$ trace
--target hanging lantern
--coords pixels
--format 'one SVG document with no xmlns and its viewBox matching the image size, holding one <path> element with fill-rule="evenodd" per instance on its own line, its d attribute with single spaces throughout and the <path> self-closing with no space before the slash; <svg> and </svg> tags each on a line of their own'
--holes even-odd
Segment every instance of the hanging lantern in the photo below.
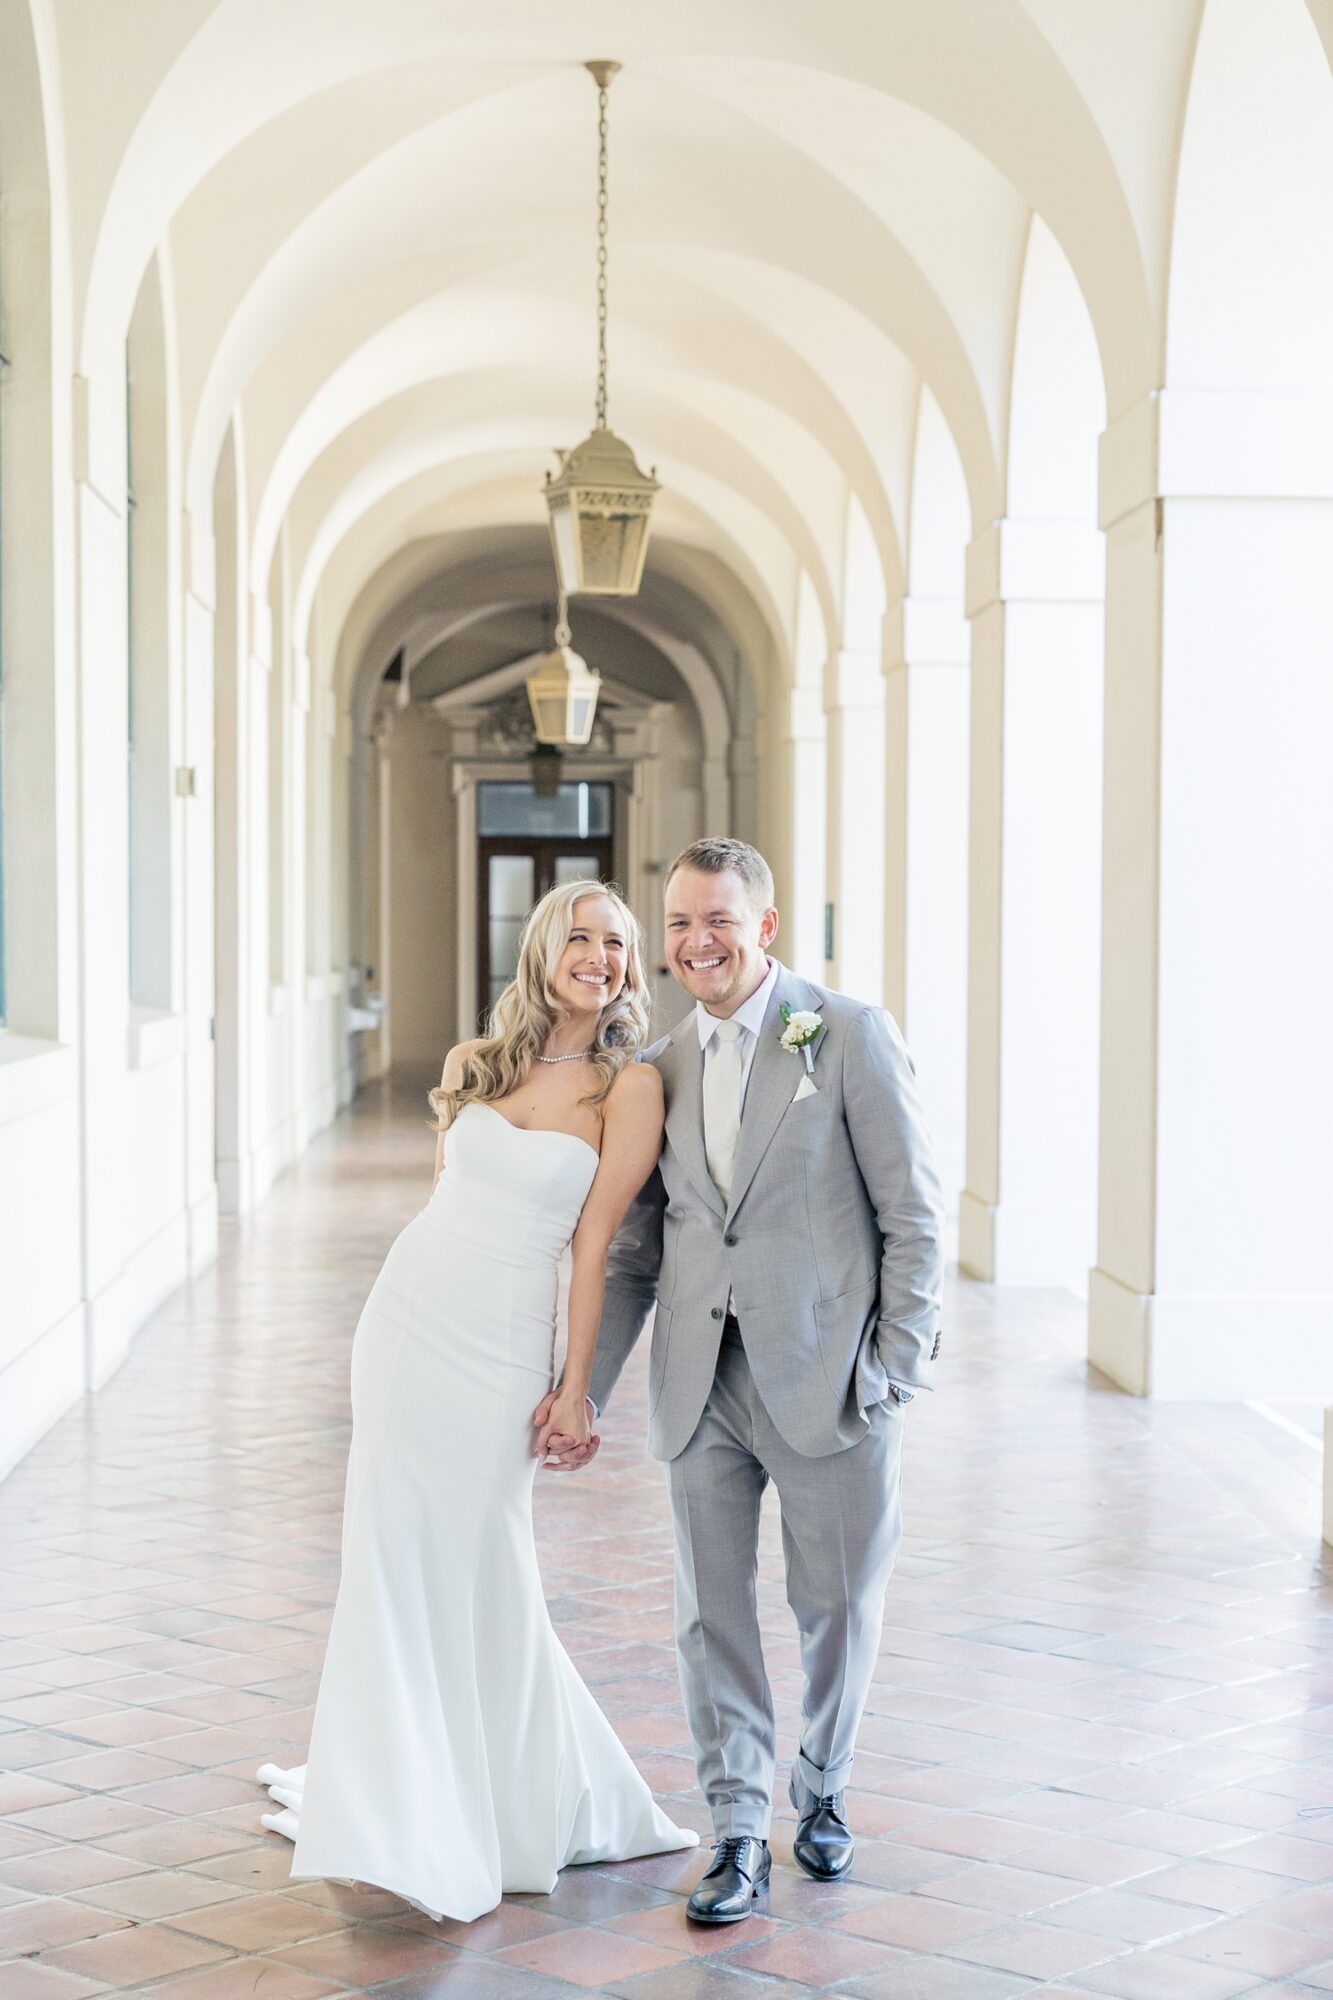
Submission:
<svg viewBox="0 0 1333 2000">
<path fill-rule="evenodd" d="M 602 680 L 571 647 L 564 595 L 561 591 L 554 649 L 543 656 L 526 683 L 538 743 L 557 746 L 584 746 L 590 739 Z"/>
<path fill-rule="evenodd" d="M 561 454 L 561 469 L 556 477 L 547 476 L 546 493 L 553 550 L 560 584 L 566 594 L 634 595 L 639 587 L 647 551 L 650 513 L 660 482 L 640 469 L 630 446 L 609 429 L 607 422 L 607 344 L 608 190 L 607 108 L 610 82 L 620 66 L 613 62 L 591 62 L 586 65 L 597 84 L 599 101 L 597 240 L 597 308 L 598 354 L 595 428 L 581 444 Z"/>
</svg>

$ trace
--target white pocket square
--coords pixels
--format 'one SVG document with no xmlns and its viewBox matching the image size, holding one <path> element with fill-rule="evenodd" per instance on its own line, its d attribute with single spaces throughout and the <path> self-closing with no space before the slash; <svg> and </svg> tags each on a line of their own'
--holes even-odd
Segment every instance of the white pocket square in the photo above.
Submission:
<svg viewBox="0 0 1333 2000">
<path fill-rule="evenodd" d="M 798 1087 L 791 1102 L 796 1103 L 818 1094 L 811 1075 L 807 1074 L 802 1076 Z"/>
</svg>

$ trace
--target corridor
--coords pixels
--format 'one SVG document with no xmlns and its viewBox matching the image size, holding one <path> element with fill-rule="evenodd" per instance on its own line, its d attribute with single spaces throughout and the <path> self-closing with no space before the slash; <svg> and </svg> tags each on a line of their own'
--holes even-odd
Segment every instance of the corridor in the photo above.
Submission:
<svg viewBox="0 0 1333 2000">
<path fill-rule="evenodd" d="M 560 2000 L 591 1992 L 653 2000 L 787 2000 L 821 1991 L 875 2000 L 1005 2000 L 1020 1994 L 1195 2000 L 1333 1993 L 1333 1553 L 1319 1544 L 1318 1452 L 1243 1404 L 1154 1403 L 1119 1394 L 1085 1366 L 1080 1304 L 1067 1294 L 958 1283 L 948 1304 L 941 1389 L 910 1412 L 905 1538 L 850 1804 L 859 1857 L 846 1883 L 816 1886 L 794 1869 L 784 1804 L 769 1914 L 728 1930 L 689 1931 L 682 1902 L 703 1866 L 697 1854 L 567 1873 L 552 1898 L 518 1897 L 475 1925 L 433 1924 L 382 1893 L 286 1882 L 289 1848 L 260 1829 L 256 1764 L 302 1757 L 337 1570 L 349 1342 L 360 1302 L 393 1233 L 425 1197 L 432 1140 L 418 1099 L 374 1085 L 314 1141 L 260 1209 L 225 1228 L 219 1260 L 159 1310 L 105 1389 L 73 1406 L 0 1489 L 0 1733 L 0 1991 L 6 2000 L 75 2000 L 109 1991 L 196 2000 L 298 2000 L 369 1991 L 408 2000 Z M 539 1534 L 546 1589 L 565 1644 L 675 1818 L 703 1826 L 674 1680 L 667 1511 L 660 1469 L 645 1454 L 641 1367 L 608 1412 L 601 1458 L 588 1475 L 539 1481 Z M 772 1516 L 761 1582 L 783 1745 L 794 1745 L 800 1684 Z"/>
</svg>

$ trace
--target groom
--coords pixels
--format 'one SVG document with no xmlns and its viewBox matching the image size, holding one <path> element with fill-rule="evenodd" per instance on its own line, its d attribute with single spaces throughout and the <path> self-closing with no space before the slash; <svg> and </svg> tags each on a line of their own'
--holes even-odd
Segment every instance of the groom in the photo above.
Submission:
<svg viewBox="0 0 1333 2000">
<path fill-rule="evenodd" d="M 771 1478 L 779 1493 L 788 1600 L 799 1627 L 805 1686 L 801 1739 L 789 1786 L 798 1817 L 795 1859 L 819 1880 L 843 1875 L 854 1855 L 842 1800 L 878 1650 L 886 1586 L 900 1539 L 899 1491 L 903 1413 L 915 1390 L 930 1386 L 936 1356 L 943 1253 L 938 1183 L 905 1046 L 884 1011 L 800 980 L 767 953 L 778 930 L 772 874 L 759 852 L 741 841 L 698 840 L 674 862 L 666 883 L 666 951 L 671 970 L 697 1004 L 674 1032 L 645 1053 L 664 1079 L 667 1116 L 661 1164 L 637 1199 L 612 1249 L 590 1398 L 600 1412 L 655 1304 L 649 1390 L 651 1450 L 667 1463 L 677 1553 L 677 1623 L 681 1684 L 700 1777 L 718 1838 L 713 1863 L 687 1905 L 696 1922 L 741 1921 L 768 1880 L 776 1730 L 755 1602 L 761 1494 Z"/>
</svg>

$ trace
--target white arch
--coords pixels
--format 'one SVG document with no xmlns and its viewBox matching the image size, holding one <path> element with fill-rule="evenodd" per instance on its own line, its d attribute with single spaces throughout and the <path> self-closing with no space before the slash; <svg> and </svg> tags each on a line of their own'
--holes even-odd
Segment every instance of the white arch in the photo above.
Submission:
<svg viewBox="0 0 1333 2000">
<path fill-rule="evenodd" d="M 964 474 L 954 441 L 935 397 L 924 387 L 919 398 L 912 457 L 908 587 L 913 598 L 962 604 L 964 555 L 969 533 L 968 499 Z"/>
<path fill-rule="evenodd" d="M 967 1188 L 960 1215 L 960 1256 L 972 1274 L 1011 1282 L 1081 1284 L 1095 1253 L 1100 942 L 1103 610 L 1105 551 L 1097 525 L 1097 453 L 1106 414 L 1102 374 L 1090 320 L 1073 272 L 1050 231 L 1033 217 L 1017 309 L 1008 421 L 1008 499 L 1005 517 L 973 551 L 968 603 L 973 619 Z"/>
<path fill-rule="evenodd" d="M 954 1219 L 965 1174 L 967 1036 L 969 693 L 967 626 L 963 614 L 964 556 L 969 537 L 969 504 L 963 470 L 952 438 L 934 396 L 922 389 L 914 432 L 910 496 L 907 594 L 891 611 L 886 636 L 885 998 L 912 1046 L 949 1214 Z"/>
<path fill-rule="evenodd" d="M 318 632 L 320 658 L 335 658 L 327 674 L 343 699 L 364 649 L 372 644 L 383 653 L 384 640 L 373 620 L 442 571 L 487 553 L 493 558 L 535 536 L 541 546 L 545 530 L 534 508 L 528 528 L 514 525 L 522 516 L 513 485 L 477 488 L 467 482 L 479 467 L 459 465 L 459 492 L 451 497 L 448 480 L 437 466 L 388 494 L 358 519 L 317 575 L 311 637 Z M 707 521 L 696 526 L 692 514 L 672 495 L 664 509 L 659 502 L 641 596 L 653 597 L 660 574 L 668 590 L 683 589 L 707 609 L 740 660 L 748 661 L 760 689 L 784 684 L 790 644 L 760 574 L 747 563 L 744 553 Z M 520 497 L 532 505 L 531 475 L 524 478 Z M 709 648 L 716 664 L 725 649 L 720 641 Z"/>
<path fill-rule="evenodd" d="M 374 410 L 330 445 L 305 476 L 290 502 L 301 574 L 299 612 L 303 620 L 327 556 L 358 519 L 382 497 L 420 477 L 440 476 L 447 491 L 449 467 L 503 464 L 503 454 L 523 453 L 531 470 L 519 517 L 541 518 L 541 480 L 550 447 L 554 384 L 541 384 L 545 410 L 525 406 L 521 382 L 498 372 L 443 386 L 428 384 Z M 720 430 L 666 399 L 636 394 L 623 398 L 625 432 L 635 437 L 672 435 L 674 449 L 658 461 L 668 489 L 662 500 L 683 499 L 745 551 L 749 562 L 774 579 L 783 572 L 785 548 L 793 548 L 817 575 L 827 622 L 836 622 L 836 588 L 791 497 L 766 470 L 752 463 Z M 284 515 L 276 502 L 259 510 L 260 525 L 252 552 L 252 587 L 259 589 L 271 545 L 266 536 Z M 581 385 L 564 385 L 564 422 L 570 427 L 583 420 Z M 714 477 L 711 466 L 726 466 L 725 478 Z"/>
<path fill-rule="evenodd" d="M 1097 520 L 1098 440 L 1106 424 L 1105 394 L 1092 322 L 1070 265 L 1041 217 L 1033 216 L 1029 230 L 1016 323 L 1006 441 L 1007 509 L 1009 517 L 1028 520 L 1062 519 L 1088 526 Z"/>
<path fill-rule="evenodd" d="M 499 147 L 500 185 L 475 155 L 479 146 L 498 147 L 497 112 L 487 104 L 481 129 L 453 130 L 462 115 L 411 137 L 355 173 L 276 242 L 260 237 L 268 261 L 235 276 L 238 304 L 220 291 L 212 238 L 233 180 L 236 206 L 254 203 L 256 174 L 279 170 L 266 153 L 252 163 L 249 148 L 237 156 L 225 186 L 199 192 L 200 215 L 187 204 L 176 230 L 198 270 L 192 293 L 213 303 L 198 325 L 196 343 L 207 347 L 209 374 L 191 455 L 191 506 L 200 506 L 216 447 L 236 395 L 255 369 L 268 374 L 284 347 L 293 356 L 289 375 L 308 395 L 310 383 L 330 373 L 381 326 L 444 290 L 459 296 L 460 315 L 469 293 L 487 289 L 486 326 L 516 298 L 517 279 L 544 245 L 548 251 L 555 218 L 575 240 L 582 213 L 546 203 L 539 218 L 521 205 L 531 182 L 511 140 Z M 718 300 L 703 296 L 697 277 L 663 282 L 661 225 L 631 193 L 633 237 L 617 255 L 617 348 L 637 265 L 642 269 L 643 321 L 660 340 L 668 316 L 687 335 L 679 293 L 691 298 L 694 328 L 711 321 L 699 358 L 710 368 L 754 382 L 760 362 L 774 386 L 785 380 L 787 408 L 795 413 L 820 393 L 821 372 L 807 354 L 803 377 L 752 314 L 736 312 L 734 329 L 718 318 Z M 874 477 L 856 466 L 857 434 L 825 392 L 820 429 L 852 455 L 844 469 L 874 516 Z M 548 121 L 524 136 L 523 148 L 557 151 L 577 142 L 578 132 L 547 131 L 552 108 L 565 115 L 565 99 L 530 85 L 522 103 Z M 534 274 L 527 297 L 524 361 L 531 364 L 531 310 L 547 313 L 560 287 L 548 269 Z M 484 243 L 473 240 L 470 203 L 457 194 L 484 172 L 492 221 Z M 887 271 L 875 308 L 910 320 L 904 287 Z M 809 177 L 811 168 L 757 128 L 758 140 L 787 169 Z M 793 294 L 783 312 L 818 324 L 818 314 Z M 925 342 L 926 362 L 942 365 L 948 334 Z M 350 241 L 361 243 L 355 285 L 346 282 Z M 581 266 L 576 289 L 581 331 L 585 330 L 586 301 Z M 853 404 L 857 380 L 845 373 L 836 390 Z M 830 185 L 824 198 L 845 210 L 847 195 Z M 777 237 L 776 251 L 790 266 L 794 244 Z M 691 228 L 691 251 L 699 249 L 700 229 Z M 732 261 L 743 240 L 733 228 Z M 421 250 L 423 239 L 451 249 Z M 365 283 L 371 269 L 381 277 L 378 286 Z M 501 107 L 513 117 L 512 92 Z M 705 233 L 719 228 L 710 215 Z"/>
<path fill-rule="evenodd" d="M 802 493 L 802 513 L 830 557 L 841 533 L 830 507 L 815 512 L 816 492 L 849 483 L 872 520 L 884 567 L 896 576 L 902 561 L 886 484 L 885 450 L 872 421 L 864 438 L 861 423 L 873 415 L 874 401 L 862 386 L 906 367 L 880 337 L 866 365 L 832 386 L 821 377 L 811 355 L 772 335 L 767 324 L 675 270 L 665 285 L 662 271 L 631 255 L 617 261 L 616 384 L 671 380 L 699 413 L 715 405 L 743 443 Z M 422 378 L 507 363 L 525 378 L 524 395 L 533 396 L 533 322 L 517 292 L 496 300 L 480 282 L 455 281 L 395 317 L 394 272 L 374 293 L 382 319 L 370 333 L 357 312 L 367 290 L 363 280 L 295 325 L 260 368 L 244 397 L 260 474 L 290 452 L 299 466 L 322 436 Z M 542 350 L 576 359 L 585 345 L 586 301 L 549 256 L 506 274 L 511 286 L 521 277 L 542 298 Z M 213 439 L 201 420 L 192 452 L 195 486 L 191 512 L 207 505 L 197 483 L 212 462 Z M 292 426 L 316 421 L 321 427 L 309 445 L 300 448 Z M 405 274 L 408 295 L 434 279 L 413 264 Z M 543 374 L 581 386 L 566 361 L 557 371 L 548 358 Z M 697 346 L 697 327 L 709 325 L 715 339 L 706 353 Z M 804 310 L 818 315 L 818 296 Z"/>
<path fill-rule="evenodd" d="M 464 544 L 451 561 L 437 545 L 438 566 L 419 587 L 381 610 L 361 644 L 345 698 L 355 729 L 362 732 L 385 661 L 401 648 L 419 660 L 498 611 L 549 602 L 552 575 L 548 552 L 536 536 L 509 539 L 519 545 L 498 553 L 493 546 L 466 554 L 473 537 L 454 538 Z M 634 599 L 590 602 L 585 615 L 622 624 L 643 634 L 679 673 L 694 704 L 702 733 L 706 761 L 725 774 L 728 746 L 753 711 L 752 666 L 741 663 L 745 692 L 729 700 L 706 634 L 711 617 L 693 593 L 676 584 L 668 595 L 661 589 L 660 572 L 670 561 L 670 546 L 658 540 L 653 548 L 659 575 Z M 364 590 L 377 595 L 377 578 L 371 577 Z"/>
<path fill-rule="evenodd" d="M 771 57 L 809 67 L 814 99 L 820 71 L 852 77 L 909 99 L 968 137 L 1051 219 L 1093 305 L 1118 407 L 1142 393 L 1152 345 L 1143 263 L 1125 196 L 1106 142 L 1052 43 L 1040 35 L 1015 0 L 996 0 L 980 19 L 959 0 L 943 0 L 925 19 L 914 9 L 901 34 L 869 33 L 860 20 L 809 20 L 789 5 L 770 8 L 766 26 Z M 171 214 L 214 162 L 297 96 L 314 95 L 357 70 L 383 65 L 387 40 L 379 20 L 373 40 L 346 0 L 324 5 L 318 35 L 307 37 L 299 16 L 278 15 L 255 0 L 231 0 L 213 8 L 191 41 L 181 44 L 200 16 L 180 7 L 157 41 L 147 35 L 140 73 L 126 76 L 113 107 L 98 100 L 106 53 L 95 32 L 71 53 L 71 90 L 102 164 L 98 181 L 80 191 L 76 274 L 88 369 L 98 327 L 124 325 L 137 274 Z M 463 66 L 484 49 L 485 23 L 445 12 L 400 23 L 386 47 L 407 65 L 449 53 Z M 729 37 L 726 20 L 696 1 L 683 0 L 670 17 L 697 70 L 705 52 L 720 57 Z M 531 60 L 575 60 L 567 23 L 534 6 L 522 28 L 524 49 Z M 669 72 L 660 17 L 646 15 L 617 23 L 623 55 Z M 301 60 L 293 63 L 283 37 L 300 36 Z M 244 89 L 229 86 L 244 63 Z"/>
<path fill-rule="evenodd" d="M 1176 194 L 1165 339 L 1165 380 L 1169 388 L 1326 394 L 1333 341 L 1333 85 L 1310 14 L 1301 0 L 1271 0 L 1259 14 L 1242 0 L 1205 0 L 1182 135 Z"/>
<path fill-rule="evenodd" d="M 76 998 L 72 837 L 57 819 L 57 801 L 68 796 L 74 772 L 72 520 L 67 469 L 72 459 L 64 140 L 55 21 L 49 0 L 0 0 L 0 195 L 0 251 L 8 376 L 4 448 L 0 458 L 0 530 L 4 538 L 4 586 L 1 604 L 6 733 L 3 809 L 11 831 L 3 857 L 4 976 L 0 1012 L 11 1034 L 73 1041 Z M 13 829 L 22 825 L 23 867 L 16 867 Z"/>
<path fill-rule="evenodd" d="M 841 585 L 841 643 L 845 649 L 879 655 L 888 593 L 888 584 L 871 526 L 855 493 L 848 493 L 846 502 Z"/>
<path fill-rule="evenodd" d="M 180 869 L 179 812 L 173 808 L 181 697 L 179 438 L 175 386 L 174 290 L 168 251 L 164 245 L 146 271 L 130 322 L 126 344 L 127 477 L 132 470 L 133 498 L 125 513 L 129 600 L 128 681 L 131 728 L 129 836 L 130 910 L 130 999 L 146 1007 L 171 1011 L 179 997 L 177 884 Z"/>
<path fill-rule="evenodd" d="M 577 436 L 587 420 L 583 382 L 548 378 L 536 385 L 518 369 L 481 369 L 440 383 L 425 382 L 369 407 L 363 415 L 328 439 L 318 433 L 296 438 L 256 504 L 251 570 L 254 588 L 268 571 L 278 525 L 289 513 L 300 523 L 327 515 L 323 540 L 348 525 L 368 499 L 430 464 L 485 452 L 528 448 L 534 459 L 534 494 L 540 493 L 542 464 L 554 465 L 551 436 Z M 836 622 L 837 589 L 824 536 L 817 534 L 780 475 L 780 462 L 765 463 L 708 413 L 703 399 L 665 377 L 642 378 L 617 403 L 617 420 L 645 459 L 688 495 L 696 473 L 730 490 L 768 523 L 809 567 L 830 622 Z M 828 461 L 813 452 L 807 462 L 823 482 L 832 477 Z M 811 512 L 819 525 L 818 490 L 812 490 Z"/>
</svg>

